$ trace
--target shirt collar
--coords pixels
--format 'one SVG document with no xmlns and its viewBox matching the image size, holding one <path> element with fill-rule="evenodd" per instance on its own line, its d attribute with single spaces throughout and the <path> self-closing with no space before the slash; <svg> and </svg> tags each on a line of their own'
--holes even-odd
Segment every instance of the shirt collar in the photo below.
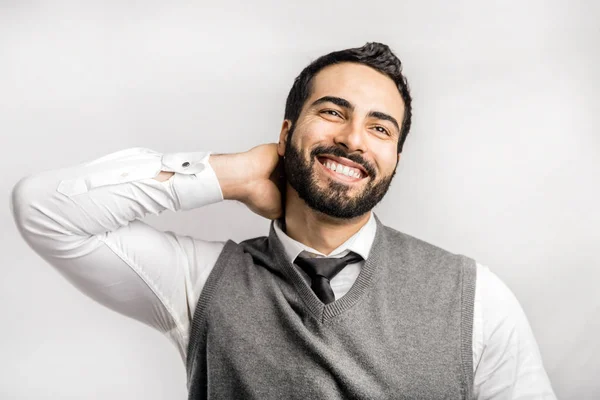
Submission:
<svg viewBox="0 0 600 400">
<path fill-rule="evenodd" d="M 284 248 L 289 261 L 293 263 L 297 256 L 304 252 L 310 253 L 314 255 L 325 257 L 341 257 L 351 251 L 361 255 L 365 261 L 367 259 L 374 240 L 377 227 L 373 212 L 371 212 L 369 220 L 361 229 L 328 255 L 322 253 L 293 239 L 281 230 L 279 219 L 274 221 L 274 229 L 277 236 Z"/>
</svg>

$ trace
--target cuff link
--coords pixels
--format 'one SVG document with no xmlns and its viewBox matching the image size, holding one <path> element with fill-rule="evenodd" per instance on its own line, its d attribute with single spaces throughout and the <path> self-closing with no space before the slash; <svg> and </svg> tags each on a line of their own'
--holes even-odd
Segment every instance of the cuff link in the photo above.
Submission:
<svg viewBox="0 0 600 400">
<path fill-rule="evenodd" d="M 176 153 L 167 153 L 162 155 L 162 170 L 170 172 L 175 172 L 190 175 L 201 173 L 206 167 L 210 153 L 208 152 L 178 152 Z"/>
</svg>

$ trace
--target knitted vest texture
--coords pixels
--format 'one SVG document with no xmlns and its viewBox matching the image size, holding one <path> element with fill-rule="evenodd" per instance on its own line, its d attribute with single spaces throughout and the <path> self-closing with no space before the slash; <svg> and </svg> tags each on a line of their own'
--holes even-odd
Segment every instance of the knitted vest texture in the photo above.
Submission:
<svg viewBox="0 0 600 400">
<path fill-rule="evenodd" d="M 225 245 L 200 295 L 192 323 L 187 358 L 189 399 L 248 399 L 264 400 L 299 399 L 369 399 L 471 399 L 473 376 L 472 353 L 472 330 L 476 271 L 475 260 L 452 253 L 386 226 L 375 216 L 377 230 L 371 251 L 357 279 L 346 295 L 326 305 L 319 300 L 296 266 L 289 262 L 271 223 L 269 236 L 250 239 L 238 244 L 230 240 Z"/>
</svg>

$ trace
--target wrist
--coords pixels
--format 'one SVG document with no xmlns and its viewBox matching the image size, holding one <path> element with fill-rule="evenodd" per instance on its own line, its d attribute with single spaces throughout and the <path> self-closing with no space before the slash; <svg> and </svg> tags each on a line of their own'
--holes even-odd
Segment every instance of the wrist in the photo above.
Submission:
<svg viewBox="0 0 600 400">
<path fill-rule="evenodd" d="M 211 154 L 208 161 L 216 175 L 225 200 L 235 200 L 243 202 L 247 195 L 248 179 L 243 178 L 243 173 L 248 166 L 244 166 L 242 153 L 236 153 L 232 154 Z"/>
</svg>

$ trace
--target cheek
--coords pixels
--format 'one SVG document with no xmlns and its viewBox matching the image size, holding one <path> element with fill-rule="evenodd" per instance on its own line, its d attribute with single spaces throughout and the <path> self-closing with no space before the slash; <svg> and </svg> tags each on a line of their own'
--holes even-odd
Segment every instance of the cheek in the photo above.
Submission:
<svg viewBox="0 0 600 400">
<path fill-rule="evenodd" d="M 397 146 L 390 150 L 389 146 L 385 146 L 385 148 L 381 148 L 376 150 L 377 158 L 377 166 L 382 173 L 387 176 L 391 174 L 396 166 L 397 160 L 397 152 L 396 154 Z"/>
<path fill-rule="evenodd" d="M 333 133 L 332 126 L 325 121 L 315 120 L 298 127 L 298 130 L 294 132 L 293 137 L 296 144 L 302 148 L 312 148 L 319 144 L 326 144 L 330 142 L 332 143 Z"/>
</svg>

